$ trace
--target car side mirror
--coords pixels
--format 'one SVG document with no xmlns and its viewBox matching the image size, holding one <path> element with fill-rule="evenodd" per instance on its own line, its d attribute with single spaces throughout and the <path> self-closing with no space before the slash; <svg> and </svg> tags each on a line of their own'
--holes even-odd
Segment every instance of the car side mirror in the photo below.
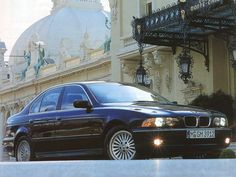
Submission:
<svg viewBox="0 0 236 177">
<path fill-rule="evenodd" d="M 46 112 L 51 111 L 55 111 L 56 110 L 56 106 L 54 105 L 50 105 L 46 107 L 44 111 Z"/>
<path fill-rule="evenodd" d="M 73 102 L 73 106 L 76 108 L 86 108 L 87 110 L 87 112 L 91 112 L 92 111 L 92 107 L 90 103 L 88 102 L 90 101 L 88 101 L 77 100 Z"/>
</svg>

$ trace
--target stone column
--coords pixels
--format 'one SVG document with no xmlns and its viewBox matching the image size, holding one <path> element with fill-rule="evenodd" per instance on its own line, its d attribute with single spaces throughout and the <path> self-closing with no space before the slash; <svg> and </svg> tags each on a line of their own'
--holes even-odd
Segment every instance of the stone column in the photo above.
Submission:
<svg viewBox="0 0 236 177">
<path fill-rule="evenodd" d="M 2 112 L 0 112 L 0 162 L 3 161 L 3 145 L 2 147 L 3 133 L 4 121 L 4 117 Z"/>
<path fill-rule="evenodd" d="M 152 11 L 154 11 L 158 9 L 158 4 L 157 0 L 152 0 Z"/>
<path fill-rule="evenodd" d="M 5 44 L 5 43 L 0 41 L 0 87 L 1 87 L 3 79 L 5 79 L 5 77 L 3 77 L 7 74 L 3 72 L 5 72 L 5 68 L 4 55 L 7 50 Z"/>
<path fill-rule="evenodd" d="M 146 4 L 144 0 L 138 0 L 137 5 L 137 17 L 140 18 L 145 15 L 145 4 Z"/>
<path fill-rule="evenodd" d="M 121 5 L 120 6 L 121 1 L 115 0 L 109 0 L 110 5 L 111 9 L 112 20 L 111 29 L 111 35 L 112 39 L 111 44 L 111 52 L 110 50 L 111 56 L 111 72 L 112 70 L 111 76 L 111 80 L 114 81 L 121 81 L 121 63 L 120 58 L 118 58 L 117 54 L 120 47 L 120 43 L 121 31 L 120 27 L 121 25 L 120 11 Z"/>
</svg>

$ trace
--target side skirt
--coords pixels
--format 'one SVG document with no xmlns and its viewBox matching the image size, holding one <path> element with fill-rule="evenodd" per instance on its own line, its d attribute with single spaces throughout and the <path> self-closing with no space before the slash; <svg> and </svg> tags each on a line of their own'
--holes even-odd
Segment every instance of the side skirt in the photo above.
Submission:
<svg viewBox="0 0 236 177">
<path fill-rule="evenodd" d="M 67 158 L 71 157 L 72 158 L 77 157 L 94 156 L 99 156 L 103 155 L 103 149 L 101 148 L 95 148 L 97 149 L 93 148 L 95 149 L 84 149 L 73 151 L 75 150 L 71 151 L 63 151 L 47 152 L 43 152 L 35 153 L 36 158 L 38 159 L 47 158 L 47 159 L 50 158 L 63 158 L 67 157 Z"/>
</svg>

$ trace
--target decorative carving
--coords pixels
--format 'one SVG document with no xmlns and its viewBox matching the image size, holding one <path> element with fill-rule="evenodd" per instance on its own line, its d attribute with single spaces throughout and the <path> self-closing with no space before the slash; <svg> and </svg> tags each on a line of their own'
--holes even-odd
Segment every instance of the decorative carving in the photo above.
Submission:
<svg viewBox="0 0 236 177">
<path fill-rule="evenodd" d="M 25 66 L 21 73 L 21 80 L 25 79 L 26 73 L 31 63 L 31 52 L 30 51 L 26 52 L 28 51 L 24 51 Z"/>
<path fill-rule="evenodd" d="M 85 60 L 90 59 L 91 55 L 91 51 L 94 50 L 89 46 L 91 46 L 91 42 L 89 38 L 90 38 L 89 33 L 86 31 L 84 34 L 83 40 L 82 41 L 80 45 L 80 56 L 82 60 Z"/>
<path fill-rule="evenodd" d="M 62 59 L 62 60 L 66 59 L 70 59 L 71 57 L 70 53 L 69 55 L 69 50 L 71 47 L 71 40 L 67 38 L 63 38 L 60 43 L 60 56 Z"/>
<path fill-rule="evenodd" d="M 123 73 L 124 73 L 130 76 L 135 76 L 136 71 L 136 67 L 134 66 L 137 66 L 133 63 L 123 62 L 122 65 L 122 69 Z"/>
<path fill-rule="evenodd" d="M 155 64 L 161 67 L 163 63 L 164 58 L 164 54 L 160 51 L 156 50 L 153 52 L 152 53 L 154 57 L 154 60 Z"/>
<path fill-rule="evenodd" d="M 155 75 L 155 83 L 156 89 L 157 89 L 160 94 L 161 92 L 161 85 L 162 81 L 161 76 L 159 71 L 157 71 Z"/>
<path fill-rule="evenodd" d="M 36 78 L 38 77 L 40 68 L 45 65 L 45 61 L 44 59 L 45 55 L 45 51 L 43 47 L 42 49 L 41 45 L 43 45 L 43 43 L 39 43 L 42 41 L 39 42 L 35 44 L 38 45 L 38 60 L 36 64 L 34 66 L 35 74 Z"/>
<path fill-rule="evenodd" d="M 30 38 L 30 40 L 28 44 L 28 50 L 31 54 L 31 59 L 30 68 L 33 68 L 36 63 L 36 61 L 38 53 L 38 49 L 39 35 L 36 33 L 34 33 Z"/>
<path fill-rule="evenodd" d="M 171 78 L 169 73 L 167 73 L 165 77 L 165 80 L 166 86 L 169 92 L 171 92 L 172 82 L 172 78 Z"/>
<path fill-rule="evenodd" d="M 111 39 L 112 38 L 109 38 L 106 34 L 106 39 L 104 43 L 104 53 L 106 53 L 110 51 Z"/>
<path fill-rule="evenodd" d="M 144 61 L 144 65 L 145 69 L 149 71 L 150 72 L 153 68 L 155 64 L 154 62 L 154 58 L 152 53 L 150 52 L 148 53 L 147 53 L 143 55 Z"/>
<path fill-rule="evenodd" d="M 106 28 L 110 30 L 111 28 L 111 23 L 110 19 L 106 16 L 105 17 L 106 21 L 105 19 L 105 26 L 108 27 Z"/>
<path fill-rule="evenodd" d="M 6 109 L 5 106 L 1 106 L 0 112 L 5 113 Z"/>
<path fill-rule="evenodd" d="M 165 60 L 169 58 L 169 52 L 165 51 L 155 50 L 155 51 L 147 53 L 143 55 L 144 59 L 144 66 L 146 69 L 148 73 L 149 78 L 153 85 L 157 90 L 160 94 L 161 90 L 162 78 L 162 73 L 163 71 L 161 70 Z M 168 83 L 168 87 L 170 87 L 171 78 L 167 78 L 169 79 Z"/>
<path fill-rule="evenodd" d="M 189 81 L 187 87 L 183 90 L 182 91 L 183 95 L 184 94 L 185 103 L 188 104 L 198 96 L 202 94 L 203 87 L 202 84 L 197 84 L 193 81 Z"/>
</svg>

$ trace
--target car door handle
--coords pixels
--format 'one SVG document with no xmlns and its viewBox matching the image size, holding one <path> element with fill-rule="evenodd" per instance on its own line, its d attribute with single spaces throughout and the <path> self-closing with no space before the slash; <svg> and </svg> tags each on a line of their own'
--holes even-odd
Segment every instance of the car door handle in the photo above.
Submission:
<svg viewBox="0 0 236 177">
<path fill-rule="evenodd" d="M 61 117 L 56 117 L 55 125 L 58 126 L 61 124 L 61 119 L 62 121 Z"/>
<path fill-rule="evenodd" d="M 29 121 L 30 125 L 31 124 L 35 121 L 31 119 Z"/>
<path fill-rule="evenodd" d="M 61 117 L 56 117 L 56 121 L 61 121 L 62 120 Z"/>
<path fill-rule="evenodd" d="M 46 123 L 47 121 L 40 119 L 30 119 L 29 122 L 30 124 L 35 123 Z"/>
</svg>

